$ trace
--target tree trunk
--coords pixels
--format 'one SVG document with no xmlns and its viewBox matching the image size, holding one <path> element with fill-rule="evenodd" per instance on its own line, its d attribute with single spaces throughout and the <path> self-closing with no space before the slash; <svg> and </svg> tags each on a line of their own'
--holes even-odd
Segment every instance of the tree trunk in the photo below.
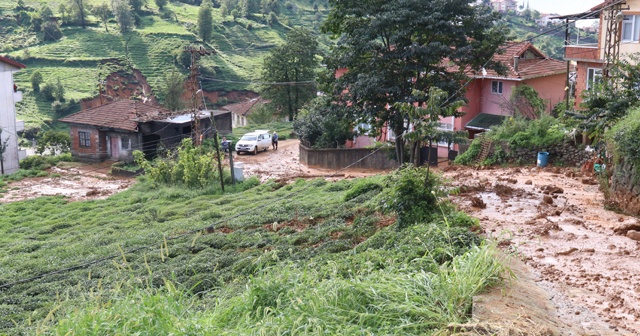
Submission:
<svg viewBox="0 0 640 336">
<path fill-rule="evenodd" d="M 404 140 L 402 135 L 401 133 L 398 135 L 396 135 L 395 144 L 395 148 L 397 161 L 399 165 L 400 165 L 404 164 L 405 160 L 404 155 Z"/>
<path fill-rule="evenodd" d="M 421 151 L 422 143 L 421 141 L 417 141 L 415 142 L 414 153 L 414 158 L 413 163 L 415 167 L 417 167 L 421 166 Z"/>
</svg>

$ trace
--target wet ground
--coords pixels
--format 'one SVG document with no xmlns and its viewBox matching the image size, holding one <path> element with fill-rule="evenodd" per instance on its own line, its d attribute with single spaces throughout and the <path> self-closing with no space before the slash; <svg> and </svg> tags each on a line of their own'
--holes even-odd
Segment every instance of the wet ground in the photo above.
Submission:
<svg viewBox="0 0 640 336">
<path fill-rule="evenodd" d="M 464 210 L 478 218 L 486 236 L 495 238 L 504 251 L 513 255 L 510 265 L 519 279 L 478 297 L 474 306 L 474 316 L 494 328 L 485 328 L 484 334 L 535 335 L 640 335 L 640 240 L 640 232 L 635 236 L 629 228 L 640 231 L 640 226 L 636 218 L 605 210 L 603 196 L 594 177 L 571 168 L 499 168 L 478 170 L 471 168 L 442 165 L 435 170 L 443 172 L 453 186 L 460 188 L 460 194 L 451 197 Z M 9 184 L 0 202 L 9 202 L 42 196 L 63 195 L 72 200 L 100 199 L 127 188 L 136 180 L 125 178 L 114 178 L 108 174 L 111 162 L 94 165 L 70 164 L 50 169 L 50 175 L 60 177 L 31 178 Z M 334 170 L 312 169 L 299 163 L 299 142 L 295 140 L 281 141 L 278 150 L 270 150 L 253 155 L 234 155 L 234 162 L 243 162 L 245 177 L 257 175 L 262 182 L 272 178 L 285 181 L 300 178 L 326 177 L 335 174 Z M 350 168 L 335 175 L 332 179 L 360 177 L 384 172 Z M 495 326 L 514 326 L 516 333 L 496 331 Z"/>
<path fill-rule="evenodd" d="M 135 179 L 114 177 L 108 174 L 113 161 L 97 164 L 63 163 L 56 167 L 51 168 L 48 172 L 50 177 L 34 178 L 27 178 L 20 181 L 12 182 L 5 187 L 8 191 L 1 194 L 0 203 L 6 203 L 35 198 L 43 196 L 64 196 L 73 201 L 93 199 L 103 199 L 113 194 L 126 189 L 135 182 Z"/>
<path fill-rule="evenodd" d="M 571 169 L 525 167 L 479 170 L 466 168 L 446 171 L 445 176 L 451 179 L 452 184 L 461 188 L 461 194 L 452 198 L 467 212 L 478 218 L 487 235 L 497 239 L 505 251 L 517 253 L 537 286 L 547 293 L 560 320 L 568 324 L 561 329 L 561 334 L 574 335 L 640 335 L 640 266 L 638 262 L 640 242 L 613 231 L 617 228 L 637 224 L 637 219 L 604 209 L 604 198 L 593 178 Z"/>
</svg>

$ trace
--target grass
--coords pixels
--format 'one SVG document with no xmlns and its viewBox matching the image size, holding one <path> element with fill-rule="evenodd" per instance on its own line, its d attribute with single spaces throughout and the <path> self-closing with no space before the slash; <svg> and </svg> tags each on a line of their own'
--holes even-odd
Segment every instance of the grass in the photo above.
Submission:
<svg viewBox="0 0 640 336">
<path fill-rule="evenodd" d="M 393 214 L 379 213 L 375 200 L 379 190 L 364 191 L 353 199 L 345 202 L 345 195 L 356 185 L 351 181 L 298 180 L 289 186 L 270 182 L 257 186 L 255 180 L 250 180 L 223 195 L 215 186 L 205 189 L 186 189 L 179 186 L 153 188 L 143 179 L 132 188 L 107 199 L 71 203 L 61 197 L 44 197 L 33 200 L 0 205 L 0 285 L 110 255 L 118 256 L 107 262 L 3 289 L 0 298 L 0 333 L 14 334 L 33 333 L 89 335 L 94 334 L 279 334 L 289 330 L 299 330 L 301 334 L 336 333 L 345 330 L 352 334 L 382 333 L 427 334 L 449 322 L 467 319 L 472 295 L 498 280 L 500 269 L 491 258 L 474 259 L 478 254 L 488 255 L 487 247 L 475 248 L 481 240 L 467 229 L 467 222 L 459 215 L 412 226 L 402 231 L 396 230 Z M 216 229 L 172 238 L 213 224 Z M 128 254 L 120 252 L 146 245 L 151 248 Z M 387 187 L 386 177 L 368 178 Z"/>
<path fill-rule="evenodd" d="M 53 42 L 42 42 L 40 36 L 16 25 L 8 19 L 0 22 L 0 43 L 9 56 L 24 63 L 28 68 L 15 74 L 15 81 L 22 90 L 30 88 L 29 76 L 37 69 L 42 73 L 45 81 L 60 78 L 67 91 L 67 98 L 79 100 L 97 95 L 98 62 L 113 58 L 129 58 L 134 66 L 141 71 L 154 91 L 160 88 L 165 75 L 175 69 L 187 73 L 174 62 L 174 54 L 187 45 L 197 43 L 199 39 L 195 34 L 198 7 L 178 2 L 169 2 L 166 10 L 160 11 L 152 0 L 147 2 L 141 24 L 132 32 L 121 35 L 112 20 L 107 33 L 96 17 L 88 16 L 89 26 L 85 29 L 75 26 L 61 26 L 64 36 L 61 40 Z M 265 25 L 261 13 L 249 19 L 241 18 L 234 21 L 232 17 L 222 17 L 218 8 L 213 9 L 214 30 L 212 40 L 208 42 L 208 48 L 217 51 L 214 55 L 203 58 L 202 65 L 214 69 L 216 81 L 203 79 L 202 84 L 207 91 L 225 91 L 255 89 L 249 82 L 257 80 L 263 59 L 270 49 L 283 43 L 287 32 L 291 26 L 301 25 L 317 31 L 318 25 L 312 3 L 304 0 L 292 1 L 297 10 L 284 9 L 280 17 L 285 24 Z M 27 127 L 41 127 L 45 122 L 56 119 L 48 102 L 26 90 L 23 104 L 18 104 L 18 117 L 28 121 Z M 61 0 L 26 0 L 26 4 L 38 9 L 41 2 L 49 5 L 56 14 Z M 0 7 L 7 15 L 15 5 L 14 0 L 0 0 Z M 329 39 L 321 36 L 324 51 L 328 51 Z M 103 0 L 85 0 L 86 4 L 101 4 Z M 326 16 L 328 10 L 320 6 L 320 18 Z M 165 19 L 163 11 L 172 11 L 171 19 Z"/>
</svg>

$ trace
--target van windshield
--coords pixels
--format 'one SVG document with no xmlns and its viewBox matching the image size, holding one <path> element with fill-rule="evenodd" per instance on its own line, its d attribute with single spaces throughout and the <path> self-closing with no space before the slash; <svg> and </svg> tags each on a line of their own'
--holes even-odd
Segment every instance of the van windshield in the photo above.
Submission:
<svg viewBox="0 0 640 336">
<path fill-rule="evenodd" d="M 257 137 L 256 135 L 244 135 L 241 139 L 241 140 L 246 141 L 256 141 Z"/>
</svg>

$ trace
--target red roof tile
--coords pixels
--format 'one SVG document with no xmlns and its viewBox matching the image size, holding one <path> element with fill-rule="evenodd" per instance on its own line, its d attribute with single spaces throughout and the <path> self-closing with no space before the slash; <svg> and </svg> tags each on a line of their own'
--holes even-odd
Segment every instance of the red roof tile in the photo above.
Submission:
<svg viewBox="0 0 640 336">
<path fill-rule="evenodd" d="M 252 108 L 258 104 L 265 104 L 270 102 L 270 100 L 266 100 L 260 97 L 257 97 L 246 101 L 227 105 L 222 107 L 222 109 L 230 111 L 235 114 L 245 116 L 249 113 Z"/>
<path fill-rule="evenodd" d="M 26 68 L 26 66 L 25 65 L 18 62 L 2 56 L 0 56 L 0 62 L 3 62 L 16 67 L 19 68 Z"/>
<path fill-rule="evenodd" d="M 528 42 L 509 42 L 503 46 L 504 53 L 494 55 L 493 60 L 500 62 L 507 67 L 506 75 L 500 75 L 496 72 L 488 69 L 485 76 L 476 74 L 476 78 L 487 77 L 498 77 L 508 79 L 528 79 L 566 73 L 566 63 L 562 61 L 547 58 L 544 54 Z M 514 59 L 517 55 L 518 59 L 518 70 L 515 70 Z"/>
<path fill-rule="evenodd" d="M 161 120 L 171 116 L 172 112 L 163 108 L 150 105 L 134 100 L 117 100 L 100 106 L 84 110 L 60 119 L 60 121 L 70 123 L 112 128 L 120 129 L 130 131 L 137 131 L 138 122 L 145 122 L 155 120 Z"/>
</svg>

